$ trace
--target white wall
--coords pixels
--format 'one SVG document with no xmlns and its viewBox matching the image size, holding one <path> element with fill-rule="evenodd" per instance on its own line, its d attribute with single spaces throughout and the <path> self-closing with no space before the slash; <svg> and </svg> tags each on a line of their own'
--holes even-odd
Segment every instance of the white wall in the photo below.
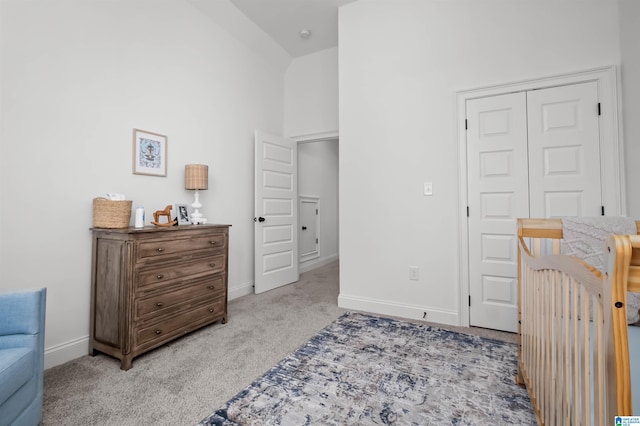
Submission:
<svg viewBox="0 0 640 426">
<path fill-rule="evenodd" d="M 290 137 L 297 137 L 309 135 L 313 137 L 330 135 L 335 136 L 338 131 L 338 52 L 337 47 L 293 59 L 286 72 L 285 81 L 285 136 Z"/>
<path fill-rule="evenodd" d="M 89 329 L 92 199 L 107 192 L 120 192 L 147 209 L 147 222 L 152 211 L 162 209 L 166 204 L 193 201 L 193 193 L 184 189 L 184 164 L 194 162 L 209 163 L 209 190 L 202 193 L 203 212 L 210 222 L 230 224 L 229 290 L 231 298 L 253 291 L 253 133 L 256 128 L 276 134 L 283 134 L 284 72 L 289 63 L 269 61 L 231 36 L 192 5 L 182 0 L 154 0 L 91 2 L 79 0 L 35 1 L 3 0 L 0 33 L 2 39 L 0 173 L 0 291 L 48 286 L 46 344 L 48 366 L 86 353 Z M 137 128 L 168 135 L 168 172 L 166 177 L 132 175 L 132 128 Z"/>
<path fill-rule="evenodd" d="M 455 91 L 587 69 L 620 63 L 617 2 L 565 1 L 460 0 L 453 2 L 414 0 L 398 2 L 371 0 L 352 3 L 340 9 L 339 75 L 340 167 L 340 232 L 341 286 L 339 304 L 344 307 L 421 319 L 426 311 L 430 320 L 459 324 L 459 242 L 458 163 Z M 420 281 L 408 281 L 408 265 L 420 267 Z M 422 184 L 426 181 L 433 182 L 433 197 L 422 196 Z"/>
<path fill-rule="evenodd" d="M 298 144 L 298 163 L 299 177 L 298 181 L 299 195 L 314 196 L 320 198 L 320 228 L 319 247 L 320 257 L 301 264 L 301 271 L 309 270 L 337 259 L 338 255 L 338 155 L 338 140 L 333 140 L 310 142 Z"/>
<path fill-rule="evenodd" d="M 640 3 L 636 0 L 619 0 L 620 30 L 621 55 L 622 59 L 621 68 L 621 84 L 623 88 L 621 96 L 623 105 L 622 114 L 625 119 L 623 123 L 624 137 L 627 203 L 628 204 L 627 215 L 636 219 L 640 218 L 640 197 L 638 193 L 637 182 L 640 182 L 640 167 L 637 166 L 637 162 L 640 157 L 640 128 L 637 124 L 638 117 L 640 117 L 640 49 L 637 44 L 640 39 Z"/>
</svg>

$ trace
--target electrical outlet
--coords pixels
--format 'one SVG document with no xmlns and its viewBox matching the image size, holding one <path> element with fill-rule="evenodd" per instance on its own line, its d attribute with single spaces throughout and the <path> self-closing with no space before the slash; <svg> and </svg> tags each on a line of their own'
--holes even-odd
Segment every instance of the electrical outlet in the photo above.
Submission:
<svg viewBox="0 0 640 426">
<path fill-rule="evenodd" d="M 415 281 L 419 280 L 419 268 L 416 266 L 409 266 L 409 279 L 411 280 L 415 280 Z"/>
</svg>

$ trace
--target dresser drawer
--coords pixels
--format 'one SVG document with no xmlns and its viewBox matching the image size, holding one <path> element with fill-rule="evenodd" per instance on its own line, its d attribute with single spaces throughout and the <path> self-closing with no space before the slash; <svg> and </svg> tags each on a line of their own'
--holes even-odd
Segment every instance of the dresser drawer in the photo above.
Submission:
<svg viewBox="0 0 640 426">
<path fill-rule="evenodd" d="M 136 271 L 135 285 L 137 289 L 147 288 L 150 286 L 157 286 L 179 279 L 190 279 L 218 273 L 225 270 L 226 262 L 226 258 L 225 254 L 220 254 L 204 259 L 171 265 L 163 265 L 159 267 L 151 268 L 142 268 Z"/>
<path fill-rule="evenodd" d="M 183 308 L 201 303 L 205 300 L 223 296 L 226 288 L 224 275 L 221 275 L 214 278 L 198 282 L 183 288 L 159 294 L 144 298 L 137 298 L 135 302 L 135 308 L 134 319 L 136 320 L 170 313 Z"/>
<path fill-rule="evenodd" d="M 178 255 L 182 256 L 194 252 L 205 250 L 220 250 L 226 248 L 226 235 L 222 234 L 214 234 L 206 236 L 201 236 L 189 238 L 146 241 L 142 241 L 138 244 L 137 251 L 137 259 L 142 260 L 161 256 L 174 255 Z"/>
<path fill-rule="evenodd" d="M 197 328 L 202 324 L 216 321 L 224 317 L 225 311 L 224 297 L 220 297 L 198 308 L 183 312 L 179 315 L 164 320 L 160 323 L 140 328 L 135 332 L 135 348 L 147 345 L 153 346 L 159 344 L 180 334 L 188 332 Z"/>
</svg>

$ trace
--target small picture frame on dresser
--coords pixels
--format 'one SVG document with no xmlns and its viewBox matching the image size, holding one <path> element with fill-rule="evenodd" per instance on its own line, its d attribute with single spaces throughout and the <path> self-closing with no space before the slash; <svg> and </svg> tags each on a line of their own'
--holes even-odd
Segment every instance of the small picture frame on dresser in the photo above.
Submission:
<svg viewBox="0 0 640 426">
<path fill-rule="evenodd" d="M 188 206 L 187 204 L 176 204 L 175 206 L 177 214 L 178 225 L 189 225 L 191 224 L 191 220 L 189 211 Z"/>
</svg>

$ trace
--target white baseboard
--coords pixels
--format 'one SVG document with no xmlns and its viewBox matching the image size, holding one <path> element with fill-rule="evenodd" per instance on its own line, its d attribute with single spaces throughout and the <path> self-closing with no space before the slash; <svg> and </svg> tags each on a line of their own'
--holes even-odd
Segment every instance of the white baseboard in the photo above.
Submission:
<svg viewBox="0 0 640 426">
<path fill-rule="evenodd" d="M 299 273 L 303 273 L 326 265 L 335 261 L 339 259 L 339 256 L 336 254 L 329 256 L 325 257 L 321 257 L 311 260 L 304 262 L 299 263 Z"/>
<path fill-rule="evenodd" d="M 342 308 L 347 309 L 368 312 L 381 315 L 386 315 L 403 318 L 418 320 L 422 320 L 455 326 L 459 325 L 458 320 L 458 313 L 455 311 L 448 311 L 421 306 L 392 303 L 385 301 L 350 296 L 341 294 L 338 298 L 338 306 Z"/>
<path fill-rule="evenodd" d="M 234 288 L 228 288 L 228 301 L 250 294 L 254 294 L 254 284 L 255 283 L 251 282 Z"/>
<path fill-rule="evenodd" d="M 434 309 L 429 307 L 392 303 L 384 301 L 357 297 L 340 294 L 338 298 L 338 306 L 342 308 L 409 319 L 422 320 L 455 326 L 459 325 L 458 312 Z M 45 349 L 44 369 L 48 369 L 88 354 L 89 342 L 89 336 L 85 336 L 60 344 Z M 229 290 L 229 301 L 237 298 L 254 293 L 253 283 L 248 283 L 239 287 Z M 317 261 L 305 266 L 305 270 L 300 269 L 301 273 L 330 263 L 338 259 L 337 254 Z"/>
<path fill-rule="evenodd" d="M 44 358 L 44 368 L 45 370 L 52 367 L 63 364 L 74 359 L 87 355 L 89 350 L 89 336 L 85 336 L 60 344 L 45 349 Z"/>
</svg>

